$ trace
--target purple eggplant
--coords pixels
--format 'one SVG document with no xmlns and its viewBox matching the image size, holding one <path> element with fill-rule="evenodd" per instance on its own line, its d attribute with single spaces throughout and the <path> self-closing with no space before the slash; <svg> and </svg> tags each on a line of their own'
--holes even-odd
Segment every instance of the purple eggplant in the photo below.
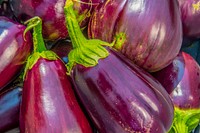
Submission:
<svg viewBox="0 0 200 133">
<path fill-rule="evenodd" d="M 168 92 L 175 106 L 175 115 L 173 127 L 171 132 L 173 133 L 175 131 L 183 133 L 187 133 L 192 131 L 200 122 L 200 67 L 196 61 L 188 54 L 184 52 L 180 52 L 179 54 L 173 61 L 170 65 L 163 69 L 155 73 L 153 73 L 153 75 L 164 87 Z"/>
<path fill-rule="evenodd" d="M 33 133 L 68 133 L 66 132 L 75 133 L 84 133 L 82 132 L 92 133 L 92 130 L 87 119 L 81 109 L 77 101 L 73 91 L 69 80 L 66 74 L 66 68 L 63 62 L 59 59 L 57 55 L 51 51 L 47 51 L 41 34 L 42 28 L 41 29 L 42 24 L 41 20 L 38 16 L 27 21 L 28 25 L 27 30 L 34 29 L 33 33 L 34 47 L 34 51 L 32 55 L 28 59 L 27 64 L 25 70 L 24 83 L 22 95 L 22 101 L 20 115 L 20 129 L 21 133 L 26 133 L 24 132 Z"/>
<path fill-rule="evenodd" d="M 152 1 L 146 0 L 111 0 L 99 5 L 93 13 L 90 19 L 90 22 L 88 28 L 88 36 L 91 38 L 97 38 L 109 42 L 111 42 L 116 39 L 121 39 L 120 43 L 115 43 L 114 47 L 139 66 L 149 71 L 156 71 L 161 69 L 167 66 L 175 58 L 179 51 L 181 47 L 182 41 L 182 29 L 180 13 L 177 0 L 156 0 Z"/>
<path fill-rule="evenodd" d="M 131 63 L 126 57 L 115 51 L 107 47 L 106 48 L 100 45 L 109 45 L 108 43 L 97 39 L 87 40 L 82 33 L 75 16 L 73 9 L 73 1 L 67 0 L 65 8 L 66 18 L 66 22 L 70 37 L 72 41 L 73 49 L 68 55 L 69 61 L 67 65 L 68 71 L 70 75 L 75 89 L 83 105 L 100 133 L 112 133 L 139 132 L 144 133 L 148 132 L 157 133 L 164 133 L 168 131 L 172 123 L 173 117 L 173 105 L 168 94 L 160 84 L 151 76 Z"/>
<path fill-rule="evenodd" d="M 38 16 L 42 18 L 43 22 L 43 35 L 45 39 L 50 40 L 54 40 L 63 39 L 67 37 L 68 35 L 67 30 L 65 24 L 64 12 L 63 10 L 64 4 L 66 0 L 36 0 L 10 0 L 10 4 L 12 8 L 13 12 L 18 19 L 22 21 L 27 21 L 25 20 L 32 18 L 30 17 Z M 80 24 L 83 28 L 84 27 L 88 21 L 88 17 L 89 17 L 91 13 L 89 12 L 99 3 L 103 1 L 101 0 L 83 0 L 79 1 L 77 1 L 73 2 L 75 3 L 74 9 L 75 7 Z"/>
<path fill-rule="evenodd" d="M 5 87 L 8 88 L 3 92 L 0 93 L 0 132 L 2 133 L 15 128 L 19 126 L 19 121 L 20 105 L 21 101 L 22 87 L 14 85 L 14 86 Z"/>
<path fill-rule="evenodd" d="M 181 14 L 183 26 L 183 35 L 190 38 L 200 38 L 200 30 L 199 26 L 200 20 L 200 0 L 178 0 L 179 2 L 180 7 L 181 11 Z"/>
<path fill-rule="evenodd" d="M 27 58 L 30 53 L 32 45 L 31 36 L 30 32 L 28 32 L 25 36 L 24 38 L 23 33 L 26 27 L 13 21 L 12 20 L 2 16 L 0 18 L 0 90 L 6 85 L 12 81 L 22 69 L 25 62 Z"/>
</svg>

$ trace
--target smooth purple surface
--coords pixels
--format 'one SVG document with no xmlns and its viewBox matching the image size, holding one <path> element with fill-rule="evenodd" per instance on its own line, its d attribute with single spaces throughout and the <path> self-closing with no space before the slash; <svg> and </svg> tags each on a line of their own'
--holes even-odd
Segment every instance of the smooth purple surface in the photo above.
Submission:
<svg viewBox="0 0 200 133">
<path fill-rule="evenodd" d="M 183 30 L 184 37 L 185 36 L 193 38 L 200 38 L 200 26 L 199 28 L 200 20 L 200 0 L 178 0 L 179 2 L 180 7 L 182 16 Z"/>
<path fill-rule="evenodd" d="M 183 77 L 175 89 L 170 95 L 172 99 L 174 104 L 179 107 L 182 108 L 200 108 L 200 67 L 197 63 L 190 55 L 183 52 L 182 51 L 182 55 L 185 61 L 184 77 L 183 75 Z"/>
<path fill-rule="evenodd" d="M 32 45 L 31 36 L 30 32 L 27 32 L 26 36 L 25 34 L 26 41 L 24 40 L 23 33 L 26 27 L 22 25 L 12 21 L 10 19 L 1 16 L 0 19 L 0 90 L 6 85 L 12 81 L 22 69 L 25 62 L 25 61 L 30 53 Z"/>
<path fill-rule="evenodd" d="M 174 59 L 172 63 L 163 69 L 154 73 L 151 74 L 163 85 L 163 86 L 170 95 L 172 92 L 177 86 L 182 79 L 184 74 L 185 65 L 185 61 L 182 55 L 182 53 L 179 53 L 177 57 Z"/>
<path fill-rule="evenodd" d="M 49 61 L 45 59 L 40 58 L 30 71 L 29 70 L 24 81 L 24 87 L 22 95 L 22 102 L 20 116 L 20 129 L 21 133 L 27 132 L 32 133 L 65 133 L 69 132 L 78 133 L 92 133 L 92 130 L 86 118 L 78 104 L 71 86 L 66 74 L 66 68 L 64 64 L 59 60 L 53 61 Z"/>
<path fill-rule="evenodd" d="M 20 106 L 21 100 L 22 88 L 20 87 L 12 86 L 8 88 L 7 89 L 7 90 L 3 92 L 0 93 L 0 132 L 2 133 L 15 128 L 19 126 L 19 118 Z"/>
<path fill-rule="evenodd" d="M 30 18 L 36 16 L 38 16 L 42 18 L 43 22 L 43 35 L 45 39 L 50 40 L 54 40 L 63 39 L 67 37 L 68 35 L 65 23 L 64 8 L 65 0 L 10 0 L 10 2 L 13 12 L 17 18 L 21 21 L 25 21 Z M 80 15 L 84 13 L 88 13 L 88 12 L 92 11 L 93 6 L 89 6 L 92 4 L 86 4 L 78 2 L 74 2 L 74 6 L 76 10 L 76 12 Z M 85 26 L 88 20 L 88 16 L 85 15 L 85 19 L 83 21 L 80 25 Z M 91 2 L 97 3 L 102 2 L 102 0 L 95 0 Z M 81 0 L 81 2 L 90 3 L 90 0 Z"/>
<path fill-rule="evenodd" d="M 117 34 L 121 33 L 125 33 L 126 39 L 122 46 L 119 50 L 126 56 L 133 61 L 139 66 L 149 71 L 156 71 L 161 69 L 167 66 L 175 58 L 179 51 L 181 47 L 182 41 L 182 28 L 180 12 L 177 0 L 156 0 L 152 1 L 148 0 L 111 0 L 104 3 L 97 7 L 92 16 L 88 28 L 88 33 L 90 38 L 97 38 L 105 41 L 112 42 Z"/>
<path fill-rule="evenodd" d="M 189 108 L 199 108 L 200 106 L 200 68 L 197 62 L 188 54 L 184 52 L 181 52 L 174 60 L 171 64 L 164 69 L 154 74 L 153 74 L 156 79 L 161 83 L 168 92 L 169 93 L 174 104 L 179 107 L 188 109 Z"/>
<path fill-rule="evenodd" d="M 73 83 L 76 91 L 87 111 L 92 120 L 96 126 L 99 132 L 104 133 L 115 133 L 136 132 L 147 133 L 145 132 L 160 133 L 164 133 L 168 131 L 172 123 L 173 117 L 173 105 L 169 96 L 162 86 L 152 77 L 140 69 L 135 66 L 136 65 L 131 64 L 129 60 L 125 60 L 125 57 L 109 49 L 110 54 L 107 58 L 99 60 L 99 64 L 94 67 L 89 67 L 87 68 L 81 65 L 75 65 L 71 74 Z"/>
</svg>

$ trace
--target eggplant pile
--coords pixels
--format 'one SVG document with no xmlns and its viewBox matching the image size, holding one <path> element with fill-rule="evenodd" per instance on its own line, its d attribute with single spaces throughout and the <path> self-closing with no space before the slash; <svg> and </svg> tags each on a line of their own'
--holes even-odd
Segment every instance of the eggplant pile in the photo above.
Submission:
<svg viewBox="0 0 200 133">
<path fill-rule="evenodd" d="M 0 0 L 0 133 L 122 133 L 199 133 L 200 121 L 200 49 L 199 27 L 200 23 L 199 18 L 200 4 L 200 0 L 156 0 L 152 1 L 144 0 Z"/>
</svg>

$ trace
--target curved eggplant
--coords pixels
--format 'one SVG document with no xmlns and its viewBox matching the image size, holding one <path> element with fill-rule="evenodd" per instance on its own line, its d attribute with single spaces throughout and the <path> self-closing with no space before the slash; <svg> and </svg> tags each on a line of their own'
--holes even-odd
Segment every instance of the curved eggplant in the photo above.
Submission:
<svg viewBox="0 0 200 133">
<path fill-rule="evenodd" d="M 114 48 L 115 48 L 126 56 L 139 66 L 151 72 L 160 70 L 170 64 L 177 55 L 181 47 L 182 41 L 182 29 L 181 18 L 177 0 L 156 0 L 152 1 L 146 0 L 110 0 L 105 2 L 97 7 L 90 19 L 90 22 L 88 28 L 88 36 L 91 38 L 97 38 L 109 42 L 111 42 L 116 39 L 121 39 L 121 42 L 114 44 Z M 124 36 L 120 38 L 120 34 L 123 34 Z M 109 16 L 112 14 L 112 18 Z"/>
<path fill-rule="evenodd" d="M 87 40 L 82 33 L 74 14 L 72 1 L 68 0 L 66 3 L 65 9 L 67 25 L 72 43 L 74 49 L 69 54 L 69 60 L 67 67 L 76 91 L 79 97 L 90 117 L 96 126 L 99 132 L 104 133 L 115 133 L 136 132 L 147 133 L 145 132 L 160 133 L 164 133 L 169 130 L 173 119 L 173 105 L 169 96 L 162 86 L 154 78 L 137 67 L 122 55 L 111 49 L 107 48 L 107 49 L 100 45 L 109 45 L 109 44 L 100 40 Z"/>
<path fill-rule="evenodd" d="M 0 132 L 2 133 L 15 128 L 19 126 L 19 121 L 20 105 L 21 101 L 22 87 L 16 86 L 11 86 L 7 88 L 6 91 L 0 93 L 0 126 Z"/>
<path fill-rule="evenodd" d="M 30 53 L 32 46 L 31 35 L 29 31 L 25 36 L 25 40 L 23 34 L 23 33 L 26 27 L 23 25 L 17 23 L 5 17 L 1 16 L 0 19 L 0 90 L 6 85 L 11 82 L 22 69 L 25 62 L 27 58 Z"/>
<path fill-rule="evenodd" d="M 33 54 L 29 58 L 25 70 L 25 76 L 22 96 L 22 100 L 20 116 L 20 131 L 23 133 L 27 132 L 30 133 L 68 133 L 66 132 L 75 133 L 84 133 L 82 132 L 92 133 L 92 130 L 87 119 L 81 109 L 77 101 L 73 91 L 69 80 L 66 74 L 66 68 L 64 64 L 58 57 L 55 53 L 46 50 L 41 33 L 42 28 L 41 27 L 42 23 L 40 18 L 36 17 L 29 20 L 27 30 L 34 28 L 33 35 L 34 39 L 34 50 Z"/>
<path fill-rule="evenodd" d="M 14 14 L 21 21 L 25 21 L 31 18 L 31 17 L 38 16 L 42 18 L 43 22 L 43 34 L 44 38 L 48 40 L 52 40 L 65 39 L 68 35 L 67 30 L 65 24 L 64 12 L 63 10 L 64 4 L 66 0 L 36 0 L 16 0 L 10 0 L 10 4 Z M 79 1 L 74 1 L 75 4 L 74 7 L 76 10 L 78 18 L 82 27 L 86 26 L 86 24 L 91 13 L 89 12 L 94 8 L 92 2 L 95 5 L 103 1 L 101 0 L 81 0 L 81 2 Z"/>
</svg>

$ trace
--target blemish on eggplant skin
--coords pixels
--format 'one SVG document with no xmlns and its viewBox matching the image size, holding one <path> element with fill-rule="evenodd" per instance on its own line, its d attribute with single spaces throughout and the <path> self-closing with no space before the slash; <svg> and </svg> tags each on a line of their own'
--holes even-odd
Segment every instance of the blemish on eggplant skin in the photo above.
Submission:
<svg viewBox="0 0 200 133">
<path fill-rule="evenodd" d="M 193 11 L 192 12 L 193 14 L 199 11 L 200 11 L 200 0 L 199 2 L 192 4 L 192 7 Z"/>
</svg>

